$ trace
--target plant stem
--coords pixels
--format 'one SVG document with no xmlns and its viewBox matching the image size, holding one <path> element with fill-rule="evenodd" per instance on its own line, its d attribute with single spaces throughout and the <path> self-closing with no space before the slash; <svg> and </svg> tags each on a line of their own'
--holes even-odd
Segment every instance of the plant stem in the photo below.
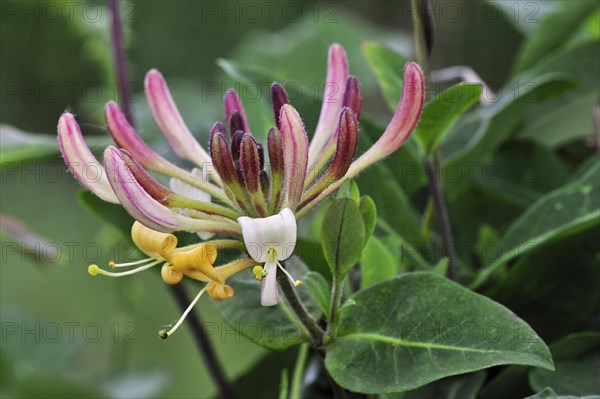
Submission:
<svg viewBox="0 0 600 399">
<path fill-rule="evenodd" d="M 448 258 L 448 277 L 454 281 L 458 281 L 455 246 L 447 208 L 443 195 L 440 178 L 438 170 L 438 165 L 435 160 L 428 159 L 424 161 L 425 168 L 425 172 L 428 178 L 430 194 L 432 197 L 435 209 L 445 254 Z"/>
<path fill-rule="evenodd" d="M 456 255 L 452 230 L 441 184 L 441 178 L 439 172 L 439 150 L 436 149 L 433 159 L 425 159 L 424 164 L 425 172 L 428 179 L 430 195 L 433 200 L 433 202 L 441 236 L 445 255 L 448 259 L 449 264 L 448 269 L 448 277 L 454 281 L 458 281 L 458 276 L 456 262 Z M 426 81 L 429 68 L 429 56 L 433 39 L 433 23 L 429 14 L 427 0 L 412 0 L 412 6 L 413 24 L 415 43 L 415 50 L 418 63 L 421 65 Z"/>
<path fill-rule="evenodd" d="M 290 390 L 289 397 L 291 399 L 301 398 L 301 392 L 304 370 L 309 348 L 307 344 L 302 344 L 299 349 L 298 356 L 296 362 L 291 384 Z"/>
<path fill-rule="evenodd" d="M 327 331 L 327 335 L 329 338 L 333 334 L 335 334 L 335 330 L 337 322 L 337 313 L 341 303 L 342 290 L 343 286 L 343 279 L 340 279 L 338 275 L 333 273 L 332 281 L 331 304 L 329 315 L 329 322 Z"/>
<path fill-rule="evenodd" d="M 325 332 L 318 324 L 311 314 L 308 311 L 298 296 L 294 286 L 292 284 L 288 278 L 284 273 L 279 273 L 277 276 L 278 283 L 282 290 L 292 309 L 298 318 L 308 331 L 311 337 L 311 346 L 318 351 L 322 344 Z M 285 262 L 281 262 L 282 266 L 285 267 Z"/>
<path fill-rule="evenodd" d="M 133 125 L 133 115 L 131 107 L 130 91 L 128 87 L 128 81 L 127 62 L 123 42 L 123 31 L 120 16 L 119 0 L 109 0 L 108 5 L 112 15 L 111 32 L 111 40 L 118 87 L 118 100 L 128 121 Z"/>
<path fill-rule="evenodd" d="M 134 127 L 134 123 L 127 84 L 127 61 L 123 43 L 123 37 L 118 0 L 109 0 L 109 7 L 112 15 L 111 34 L 111 41 L 116 72 L 121 102 L 121 106 L 129 123 Z M 202 327 L 202 323 L 199 315 L 194 312 L 190 312 L 187 318 L 193 334 L 192 334 L 209 372 L 219 391 L 221 397 L 229 399 L 234 399 L 238 397 L 226 378 L 224 371 L 217 357 L 211 342 Z M 189 305 L 190 301 L 182 284 L 170 286 L 170 291 L 182 312 L 186 310 Z"/>
<path fill-rule="evenodd" d="M 186 320 L 191 329 L 195 342 L 202 356 L 209 373 L 219 392 L 220 397 L 228 399 L 235 399 L 237 395 L 226 378 L 222 366 L 219 361 L 212 345 L 202 326 L 202 322 L 198 313 L 191 311 L 188 315 Z M 171 292 L 177 303 L 180 309 L 185 310 L 189 305 L 189 299 L 182 284 L 178 284 L 170 286 Z"/>
</svg>

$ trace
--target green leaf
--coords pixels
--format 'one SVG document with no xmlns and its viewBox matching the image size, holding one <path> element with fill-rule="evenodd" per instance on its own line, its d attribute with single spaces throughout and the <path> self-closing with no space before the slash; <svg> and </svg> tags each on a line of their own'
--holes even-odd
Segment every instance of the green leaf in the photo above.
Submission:
<svg viewBox="0 0 600 399">
<path fill-rule="evenodd" d="M 453 132 L 444 143 L 442 153 L 447 154 L 443 160 L 446 165 L 455 162 L 466 166 L 471 162 L 480 163 L 490 160 L 496 151 L 514 132 L 516 128 L 523 120 L 528 109 L 533 105 L 564 93 L 574 88 L 575 82 L 566 78 L 564 74 L 549 73 L 537 77 L 523 76 L 502 89 L 502 95 L 498 95 L 498 99 L 493 105 L 481 108 L 464 118 L 462 125 L 459 122 Z M 467 173 L 463 178 L 467 179 Z"/>
<path fill-rule="evenodd" d="M 354 200 L 358 204 L 360 200 L 360 192 L 358 186 L 354 180 L 349 180 L 342 184 L 342 186 L 337 190 L 336 199 L 348 198 Z"/>
<path fill-rule="evenodd" d="M 510 227 L 499 244 L 503 254 L 480 272 L 472 286 L 474 288 L 481 286 L 502 264 L 516 256 L 524 254 L 547 242 L 576 232 L 597 224 L 600 220 L 600 164 L 596 163 L 581 178 L 542 197 L 537 201 L 517 220 Z"/>
<path fill-rule="evenodd" d="M 332 275 L 338 276 L 341 281 L 347 273 L 359 260 L 364 247 L 365 235 L 365 227 L 356 202 L 348 198 L 344 199 L 338 199 L 334 201 L 328 210 L 323 221 L 321 233 L 321 241 L 324 255 L 331 269 Z"/>
<path fill-rule="evenodd" d="M 539 24 L 537 28 L 525 42 L 524 46 L 520 51 L 515 68 L 516 72 L 522 71 L 531 67 L 540 59 L 551 51 L 555 51 L 567 42 L 577 30 L 577 29 L 593 11 L 597 6 L 597 2 L 589 1 L 566 1 L 558 3 L 561 4 L 552 12 L 547 15 Z"/>
<path fill-rule="evenodd" d="M 555 364 L 556 371 L 550 372 L 539 370 L 532 370 L 529 375 L 529 383 L 536 392 L 548 386 L 561 395 L 577 395 L 579 396 L 588 395 L 600 392 L 600 381 L 598 378 L 598 366 L 600 363 L 600 350 L 595 350 L 594 352 L 586 354 L 575 359 L 565 360 L 557 360 Z"/>
<path fill-rule="evenodd" d="M 481 399 L 502 399 L 508 397 L 523 397 L 529 392 L 528 375 L 531 370 L 531 367 L 521 366 L 509 366 L 503 370 L 489 382 L 481 393 Z M 573 359 L 599 346 L 600 344 L 600 333 L 594 332 L 583 332 L 570 334 L 555 342 L 549 345 L 550 350 L 558 368 L 558 361 L 566 359 Z"/>
<path fill-rule="evenodd" d="M 473 105 L 478 101 L 482 93 L 482 85 L 478 84 L 460 83 L 447 89 L 438 95 L 430 102 L 425 106 L 420 120 L 413 134 L 423 147 L 427 155 L 431 155 L 446 136 L 459 118 L 464 113 Z"/>
<path fill-rule="evenodd" d="M 385 246 L 376 236 L 372 236 L 367 243 L 360 259 L 361 283 L 361 290 L 380 282 L 393 278 L 397 273 L 397 265 L 392 255 Z"/>
<path fill-rule="evenodd" d="M 400 99 L 403 82 L 403 73 L 404 65 L 408 59 L 376 42 L 365 42 L 361 47 L 363 54 L 376 77 L 382 90 L 387 103 L 391 110 L 395 110 Z"/>
<path fill-rule="evenodd" d="M 326 366 L 335 380 L 344 387 L 353 391 L 365 393 L 385 393 L 414 389 L 444 377 L 470 372 L 488 367 L 505 364 L 521 364 L 553 369 L 550 351 L 533 330 L 508 309 L 489 299 L 435 274 L 417 272 L 406 274 L 359 292 L 351 297 L 351 303 L 341 307 L 339 330 L 334 342 L 327 347 Z"/>
<path fill-rule="evenodd" d="M 324 256 L 322 248 L 319 242 L 298 238 L 294 252 L 294 254 L 300 258 L 307 266 L 311 270 L 320 273 L 327 281 L 331 281 L 332 276 L 327 262 Z"/>
<path fill-rule="evenodd" d="M 471 399 L 475 399 L 477 394 L 484 382 L 486 373 L 482 371 L 478 372 L 445 378 L 426 385 L 420 388 L 408 392 L 398 393 L 386 395 L 382 395 L 382 399 Z"/>
<path fill-rule="evenodd" d="M 365 225 L 365 241 L 368 241 L 372 235 L 375 229 L 377 220 L 377 211 L 375 203 L 371 197 L 367 195 L 365 195 L 360 198 L 359 207 L 359 211 Z"/>
<path fill-rule="evenodd" d="M 449 263 L 448 258 L 442 258 L 434 267 L 432 271 L 434 273 L 441 276 L 446 276 Z"/>
<path fill-rule="evenodd" d="M 329 318 L 330 300 L 330 286 L 327 280 L 319 273 L 314 271 L 310 271 L 303 277 L 303 282 L 309 290 L 318 305 L 327 318 Z"/>
<path fill-rule="evenodd" d="M 308 341 L 308 333 L 294 314 L 284 296 L 280 292 L 280 304 L 275 307 L 266 307 L 260 306 L 260 283 L 254 279 L 251 272 L 237 274 L 228 279 L 228 283 L 235 289 L 235 294 L 232 299 L 225 301 L 214 301 L 214 306 L 231 327 L 243 336 L 255 343 L 269 349 L 280 350 Z M 310 313 L 316 318 L 320 317 L 320 311 L 309 290 L 301 284 L 296 290 L 301 300 L 307 307 Z M 286 267 L 292 275 L 302 280 L 307 272 L 306 266 L 295 256 L 286 261 Z"/>
</svg>

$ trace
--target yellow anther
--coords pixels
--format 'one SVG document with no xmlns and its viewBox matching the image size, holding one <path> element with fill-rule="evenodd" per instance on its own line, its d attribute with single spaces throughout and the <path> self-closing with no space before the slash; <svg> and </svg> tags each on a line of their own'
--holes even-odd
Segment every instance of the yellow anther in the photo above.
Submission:
<svg viewBox="0 0 600 399">
<path fill-rule="evenodd" d="M 264 274 L 262 266 L 258 265 L 257 265 L 253 267 L 252 272 L 254 275 L 256 279 L 256 280 L 261 281 L 264 276 Z"/>
<path fill-rule="evenodd" d="M 109 263 L 109 267 L 110 267 L 114 269 L 116 267 L 116 263 L 114 261 L 110 261 Z"/>
<path fill-rule="evenodd" d="M 93 264 L 88 267 L 88 273 L 93 276 L 96 276 L 98 273 L 100 269 L 99 268 L 96 264 Z"/>
<path fill-rule="evenodd" d="M 297 280 L 294 282 L 294 286 L 297 287 L 303 284 L 303 282 L 299 280 Z"/>
<path fill-rule="evenodd" d="M 270 263 L 274 263 L 276 258 L 276 252 L 275 248 L 270 248 L 268 251 L 269 261 Z"/>
</svg>

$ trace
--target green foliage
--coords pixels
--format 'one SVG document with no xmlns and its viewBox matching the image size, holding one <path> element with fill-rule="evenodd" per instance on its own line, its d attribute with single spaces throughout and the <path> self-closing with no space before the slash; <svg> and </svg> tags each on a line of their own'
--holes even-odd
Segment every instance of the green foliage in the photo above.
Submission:
<svg viewBox="0 0 600 399">
<path fill-rule="evenodd" d="M 325 216 L 322 227 L 321 236 L 321 241 L 324 255 L 329 265 L 332 275 L 337 276 L 341 281 L 350 269 L 359 261 L 365 242 L 365 225 L 362 219 L 357 203 L 351 199 L 344 198 L 334 201 Z"/>
<path fill-rule="evenodd" d="M 359 292 L 351 297 L 352 302 L 342 306 L 340 326 L 334 341 L 328 348 L 326 367 L 339 384 L 351 390 L 366 393 L 394 392 L 413 389 L 444 377 L 469 372 L 496 365 L 507 364 L 522 364 L 553 369 L 552 359 L 548 348 L 530 326 L 505 307 L 437 275 L 426 273 L 409 273 Z M 353 359 L 362 359 L 359 363 Z"/>
<path fill-rule="evenodd" d="M 241 335 L 253 342 L 266 348 L 276 350 L 283 350 L 291 346 L 306 342 L 308 338 L 308 333 L 305 328 L 297 319 L 284 297 L 280 292 L 280 304 L 276 307 L 260 307 L 260 284 L 251 273 L 239 273 L 228 279 L 228 283 L 235 288 L 235 295 L 231 300 L 223 301 L 215 301 L 214 306 L 231 327 Z M 319 317 L 320 313 L 319 307 L 313 298 L 311 293 L 307 287 L 301 286 L 296 289 L 301 299 L 314 317 Z M 295 256 L 286 261 L 286 268 L 293 275 L 302 280 L 307 272 L 306 265 Z"/>
<path fill-rule="evenodd" d="M 370 286 L 394 277 L 398 272 L 398 267 L 395 260 L 386 247 L 378 238 L 373 236 L 368 241 L 360 259 L 361 283 L 361 290 Z"/>
<path fill-rule="evenodd" d="M 408 59 L 376 42 L 368 42 L 361 45 L 363 53 L 378 81 L 382 90 L 387 104 L 391 110 L 395 110 L 398 104 L 401 94 L 401 90 L 403 82 L 403 68 Z"/>
<path fill-rule="evenodd" d="M 330 286 L 327 280 L 319 273 L 314 271 L 309 271 L 304 277 L 303 282 L 307 287 L 311 293 L 314 299 L 318 305 L 325 316 L 329 319 L 330 301 Z"/>
<path fill-rule="evenodd" d="M 461 116 L 465 112 L 480 99 L 482 92 L 482 86 L 478 84 L 474 84 L 460 83 L 446 90 L 439 94 L 430 102 L 425 106 L 420 120 L 413 134 L 424 150 L 426 155 L 431 155 L 450 131 L 454 124 Z"/>
</svg>

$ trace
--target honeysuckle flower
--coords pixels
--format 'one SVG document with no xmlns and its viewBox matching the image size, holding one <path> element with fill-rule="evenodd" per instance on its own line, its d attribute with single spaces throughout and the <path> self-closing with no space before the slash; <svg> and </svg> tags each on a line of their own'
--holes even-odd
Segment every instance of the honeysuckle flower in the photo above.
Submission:
<svg viewBox="0 0 600 399">
<path fill-rule="evenodd" d="M 229 277 L 255 264 L 255 260 L 248 258 L 243 258 L 218 267 L 213 266 L 217 258 L 219 248 L 241 248 L 239 240 L 216 240 L 178 248 L 178 241 L 175 235 L 152 230 L 136 220 L 133 225 L 131 231 L 132 240 L 139 250 L 149 258 L 125 263 L 110 262 L 109 266 L 114 269 L 118 268 L 137 267 L 123 272 L 113 272 L 104 270 L 93 264 L 88 267 L 89 274 L 93 276 L 100 275 L 111 277 L 121 277 L 135 274 L 153 267 L 162 264 L 161 275 L 164 282 L 170 285 L 179 283 L 185 276 L 206 283 L 172 329 L 160 331 L 161 338 L 166 338 L 175 332 L 190 311 L 205 292 L 215 300 L 227 300 L 234 296 L 234 289 L 225 283 Z"/>
<path fill-rule="evenodd" d="M 295 216 L 289 208 L 285 208 L 279 214 L 264 218 L 252 218 L 245 216 L 237 219 L 242 229 L 244 241 L 247 250 L 252 259 L 259 263 L 264 263 L 264 267 L 256 266 L 253 271 L 257 280 L 261 281 L 261 306 L 271 306 L 278 303 L 278 290 L 276 276 L 277 268 L 281 269 L 295 286 L 301 285 L 300 281 L 294 279 L 279 262 L 286 260 L 292 255 L 296 244 L 297 234 L 297 228 Z"/>
<path fill-rule="evenodd" d="M 167 234 L 178 231 L 196 232 L 204 239 L 214 234 L 233 237 L 243 251 L 251 255 L 245 261 L 213 268 L 216 272 L 183 267 L 193 256 L 178 249 L 163 254 L 155 247 L 148 261 L 139 270 L 163 262 L 163 279 L 167 282 L 178 282 L 184 275 L 208 283 L 192 304 L 196 303 L 202 292 L 223 299 L 233 296 L 233 289 L 223 284 L 226 277 L 252 266 L 256 277 L 261 280 L 261 303 L 268 307 L 277 303 L 276 270 L 281 269 L 296 284 L 280 263 L 292 255 L 296 240 L 296 224 L 307 212 L 364 169 L 397 150 L 409 136 L 418 122 L 424 101 L 424 79 L 419 66 L 411 61 L 405 65 L 402 95 L 394 116 L 383 134 L 369 150 L 354 160 L 359 138 L 358 120 L 363 107 L 359 81 L 349 74 L 347 59 L 343 48 L 335 43 L 329 51 L 323 107 L 311 143 L 298 111 L 291 105 L 283 86 L 276 82 L 270 87 L 275 125 L 269 130 L 266 146 L 269 162 L 265 164 L 265 147 L 253 136 L 240 98 L 234 90 L 227 91 L 224 98 L 225 123 L 217 122 L 212 126 L 207 152 L 193 137 L 178 110 L 162 75 L 156 69 L 148 72 L 145 82 L 146 95 L 156 124 L 177 155 L 195 164 L 197 168 L 192 172 L 175 165 L 156 153 L 142 140 L 115 102 L 106 104 L 105 115 L 108 130 L 117 146 L 107 148 L 104 153 L 104 173 L 94 182 L 85 179 L 80 166 L 74 163 L 99 165 L 87 147 L 73 115 L 66 113 L 60 118 L 58 131 L 63 155 L 71 170 L 81 183 L 101 198 L 111 202 L 119 202 L 131 216 L 156 234 Z M 170 189 L 159 183 L 148 171 L 170 177 Z M 108 274 L 95 267 L 97 273 Z"/>
</svg>

